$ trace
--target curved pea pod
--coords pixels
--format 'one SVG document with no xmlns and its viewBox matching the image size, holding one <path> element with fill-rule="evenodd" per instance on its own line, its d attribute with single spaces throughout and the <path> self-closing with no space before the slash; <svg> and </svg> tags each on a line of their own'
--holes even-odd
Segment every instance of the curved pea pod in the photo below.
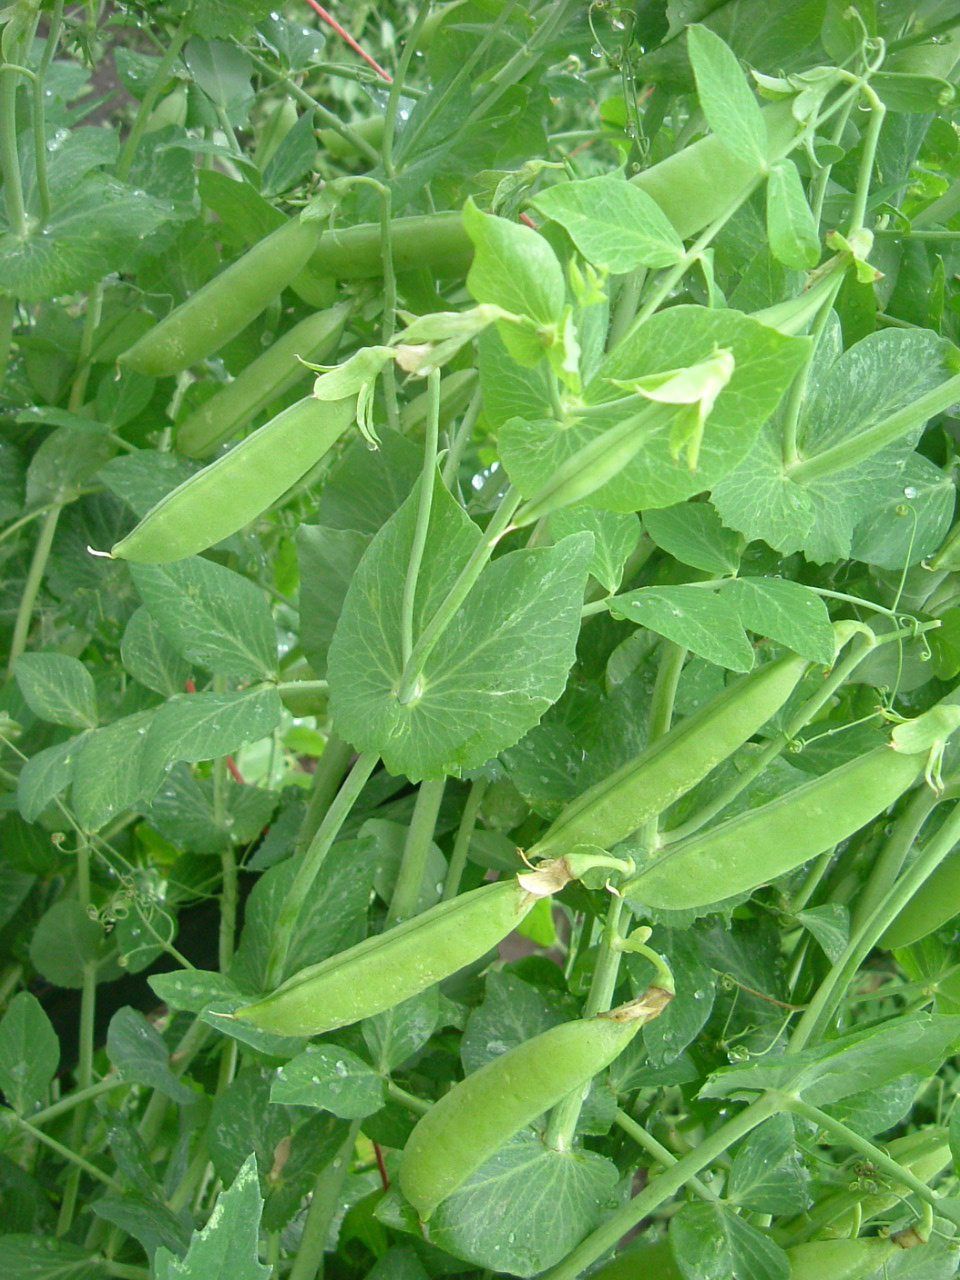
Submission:
<svg viewBox="0 0 960 1280">
<path fill-rule="evenodd" d="M 558 1025 L 490 1061 L 440 1098 L 418 1122 L 405 1145 L 399 1172 L 399 1188 L 424 1220 L 514 1135 L 613 1062 L 643 1025 L 657 1017 L 673 996 L 659 987 L 651 987 L 641 998 L 603 1015 Z"/>
<path fill-rule="evenodd" d="M 238 531 L 268 508 L 317 463 L 356 418 L 356 398 L 326 404 L 306 396 L 242 441 L 237 447 L 184 482 L 166 496 L 110 552 L 112 557 L 140 563 L 168 563 L 199 553 Z"/>
<path fill-rule="evenodd" d="M 889 951 L 908 946 L 926 937 L 956 917 L 960 911 L 960 854 L 955 852 L 938 866 L 900 913 L 879 941 L 879 945 Z"/>
<path fill-rule="evenodd" d="M 310 1036 L 326 1032 L 382 1012 L 437 983 L 485 955 L 518 925 L 539 899 L 560 890 L 571 878 L 566 866 L 560 861 L 502 882 L 485 886 L 438 905 L 325 961 L 300 971 L 265 998 L 236 1010 L 235 1016 L 264 1030 L 282 1034 Z"/>
<path fill-rule="evenodd" d="M 244 328 L 277 297 L 303 267 L 316 247 L 321 234 L 320 220 L 298 217 L 286 223 L 260 241 L 171 312 L 120 356 L 121 363 L 139 373 L 151 376 L 163 376 L 176 374 L 214 353 Z"/>
<path fill-rule="evenodd" d="M 922 774 L 926 754 L 904 754 L 884 745 L 796 788 L 773 801 L 659 852 L 623 889 L 629 897 L 651 908 L 675 909 L 703 907 L 767 883 L 838 844 L 889 807 Z"/>
<path fill-rule="evenodd" d="M 265 351 L 248 365 L 228 384 L 219 390 L 180 424 L 175 432 L 178 451 L 193 459 L 211 455 L 221 443 L 240 433 L 258 412 L 297 383 L 311 377 L 310 372 L 297 359 L 320 361 L 334 350 L 339 342 L 349 310 L 346 304 L 310 315 L 283 334 Z"/>
<path fill-rule="evenodd" d="M 801 658 L 791 656 L 772 662 L 738 681 L 631 761 L 570 803 L 529 853 L 533 856 L 549 856 L 582 843 L 610 848 L 664 810 L 746 742 L 785 704 L 809 664 Z"/>
<path fill-rule="evenodd" d="M 891 1239 L 876 1237 L 861 1239 L 855 1238 L 813 1241 L 792 1247 L 787 1252 L 790 1262 L 790 1280 L 871 1280 L 882 1274 L 884 1263 L 903 1250 Z"/>
</svg>

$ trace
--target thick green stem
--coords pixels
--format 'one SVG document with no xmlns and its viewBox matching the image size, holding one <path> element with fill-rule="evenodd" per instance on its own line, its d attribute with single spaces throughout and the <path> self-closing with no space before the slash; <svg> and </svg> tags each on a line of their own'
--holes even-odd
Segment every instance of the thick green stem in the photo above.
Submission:
<svg viewBox="0 0 960 1280">
<path fill-rule="evenodd" d="M 341 1190 L 349 1169 L 350 1161 L 360 1130 L 361 1120 L 354 1120 L 344 1141 L 332 1162 L 323 1169 L 316 1180 L 296 1257 L 287 1280 L 317 1280 L 323 1273 L 325 1247 L 333 1221 L 339 1206 Z"/>
<path fill-rule="evenodd" d="M 588 1236 L 557 1266 L 543 1276 L 541 1280 L 573 1280 L 611 1249 L 643 1220 L 680 1191 L 694 1177 L 720 1157 L 733 1145 L 772 1115 L 782 1109 L 783 1103 L 779 1095 L 769 1094 L 759 1099 L 702 1141 L 695 1149 L 649 1183 L 647 1187 L 613 1214 L 596 1230 Z"/>
<path fill-rule="evenodd" d="M 387 916 L 388 925 L 397 924 L 412 917 L 417 913 L 437 819 L 445 788 L 445 778 L 421 783 L 404 846 L 398 875 Z"/>
<path fill-rule="evenodd" d="M 95 333 L 101 319 L 104 289 L 102 283 L 98 283 L 91 291 L 88 297 L 77 362 L 77 371 L 72 385 L 67 408 L 72 412 L 79 412 L 83 405 L 91 369 L 91 356 Z"/>
<path fill-rule="evenodd" d="M 489 783 L 482 778 L 473 782 L 465 802 L 450 858 L 442 895 L 443 901 L 449 901 L 458 894 L 480 808 Z"/>
<path fill-rule="evenodd" d="M 330 733 L 316 769 L 310 798 L 294 845 L 293 856 L 298 857 L 304 852 L 314 838 L 325 815 L 340 786 L 353 758 L 353 748 L 334 733 Z"/>
<path fill-rule="evenodd" d="M 443 465 L 442 480 L 447 487 L 453 489 L 456 483 L 461 462 L 468 445 L 472 439 L 475 426 L 479 416 L 482 403 L 482 389 L 478 386 L 475 390 L 459 427 L 446 454 Z"/>
<path fill-rule="evenodd" d="M 873 169 L 879 138 L 886 112 L 884 104 L 870 88 L 866 85 L 864 90 L 870 104 L 870 120 L 865 132 L 856 189 L 849 227 L 849 234 L 859 231 L 864 225 Z"/>
<path fill-rule="evenodd" d="M 810 372 L 818 347 L 844 278 L 842 273 L 837 273 L 816 317 L 811 335 L 812 339 L 804 366 L 792 384 L 786 404 L 782 434 L 782 458 L 785 466 L 792 466 L 799 462 L 798 443 L 798 432 L 800 415 L 806 395 Z"/>
<path fill-rule="evenodd" d="M 131 172 L 138 148 L 147 126 L 151 114 L 167 81 L 170 77 L 177 59 L 189 33 L 187 23 L 183 22 L 175 32 L 167 49 L 157 66 L 153 77 L 140 103 L 130 132 L 123 147 L 117 167 L 117 176 L 122 180 L 126 180 Z"/>
<path fill-rule="evenodd" d="M 953 849 L 960 838 L 960 805 L 958 803 L 937 833 L 927 844 L 904 876 L 897 880 L 871 913 L 853 933 L 843 953 L 829 971 L 795 1028 L 788 1051 L 795 1053 L 822 1039 L 827 1032 L 847 990 L 864 960 L 906 904 Z"/>
<path fill-rule="evenodd" d="M 303 855 L 279 912 L 275 929 L 274 940 L 267 966 L 266 985 L 271 989 L 281 981 L 293 935 L 303 906 L 312 890 L 317 875 L 344 822 L 379 760 L 377 754 L 367 753 L 358 758 L 330 806 L 313 839 Z"/>
<path fill-rule="evenodd" d="M 401 654 L 404 666 L 410 661 L 414 643 L 414 618 L 417 584 L 426 546 L 435 484 L 438 444 L 440 399 L 440 370 L 435 368 L 428 376 L 429 403 L 425 428 L 424 454 L 420 482 L 417 516 L 403 590 L 401 609 Z"/>
<path fill-rule="evenodd" d="M 381 149 L 381 159 L 384 173 L 388 179 L 394 177 L 393 147 L 400 100 L 413 56 L 416 50 L 424 24 L 430 12 L 432 0 L 422 0 L 413 26 L 405 43 L 395 76 L 390 87 L 384 122 L 384 130 Z"/>
<path fill-rule="evenodd" d="M 33 1125 L 42 1125 L 104 1094 L 121 1088 L 130 1089 L 130 1082 L 114 1077 L 97 1082 L 84 1089 L 79 1089 L 29 1117 Z"/>
<path fill-rule="evenodd" d="M 405 665 L 397 690 L 397 698 L 401 705 L 407 705 L 417 698 L 419 681 L 423 668 L 438 641 L 451 622 L 490 559 L 497 544 L 509 530 L 511 520 L 521 500 L 519 493 L 510 487 L 489 523 L 483 537 L 479 542 L 445 598 L 416 641 L 410 658 Z"/>
<path fill-rule="evenodd" d="M 50 507 L 42 524 L 17 611 L 8 661 L 7 674 L 11 677 L 16 660 L 25 649 L 32 621 L 34 609 L 46 569 L 63 504 L 59 502 Z"/>
<path fill-rule="evenodd" d="M 0 68 L 0 173 L 3 179 L 3 189 L 6 212 L 11 231 L 16 236 L 22 238 L 27 234 L 28 224 L 23 192 L 16 128 L 16 102 L 20 71 L 12 67 Z"/>
<path fill-rule="evenodd" d="M 864 887 L 857 900 L 853 913 L 853 924 L 857 926 L 867 920 L 895 884 L 907 857 L 929 816 L 942 798 L 929 787 L 922 787 L 915 793 L 895 824 L 879 853 Z"/>
<path fill-rule="evenodd" d="M 650 1134 L 636 1120 L 623 1110 L 618 1108 L 615 1117 L 615 1122 L 622 1131 L 664 1168 L 670 1168 L 679 1163 L 679 1158 Z M 691 1177 L 687 1184 L 700 1198 L 709 1202 L 717 1202 L 720 1198 L 717 1192 L 697 1177 Z"/>
</svg>

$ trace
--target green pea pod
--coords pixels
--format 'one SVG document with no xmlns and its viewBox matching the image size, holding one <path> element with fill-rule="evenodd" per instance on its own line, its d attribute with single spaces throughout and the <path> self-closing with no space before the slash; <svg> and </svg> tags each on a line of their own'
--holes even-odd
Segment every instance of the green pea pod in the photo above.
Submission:
<svg viewBox="0 0 960 1280">
<path fill-rule="evenodd" d="M 908 946 L 923 939 L 955 918 L 960 911 L 960 854 L 955 853 L 941 863 L 909 901 L 879 941 L 879 945 L 889 951 Z"/>
<path fill-rule="evenodd" d="M 663 811 L 745 743 L 784 705 L 809 664 L 798 657 L 790 656 L 768 664 L 735 683 L 631 761 L 570 803 L 529 853 L 531 857 L 551 856 L 582 843 L 610 848 Z"/>
<path fill-rule="evenodd" d="M 300 971 L 267 997 L 237 1010 L 234 1016 L 265 1030 L 285 1035 L 315 1036 L 382 1012 L 437 983 L 485 955 L 519 924 L 539 899 L 559 890 L 572 878 L 564 863 L 556 862 L 508 880 L 484 886 L 438 905 L 325 961 Z"/>
<path fill-rule="evenodd" d="M 703 907 L 767 883 L 838 844 L 891 805 L 922 773 L 926 760 L 926 753 L 906 755 L 884 745 L 796 788 L 781 797 L 660 852 L 622 889 L 630 898 L 651 908 L 680 909 Z"/>
<path fill-rule="evenodd" d="M 350 307 L 342 305 L 310 315 L 281 336 L 265 351 L 247 366 L 228 384 L 218 391 L 179 425 L 176 434 L 177 450 L 191 458 L 208 457 L 223 442 L 240 433 L 258 412 L 297 383 L 310 378 L 310 372 L 297 359 L 320 361 L 335 349 L 340 339 Z"/>
<path fill-rule="evenodd" d="M 787 1251 L 790 1262 L 790 1280 L 872 1280 L 883 1273 L 884 1263 L 903 1250 L 891 1239 L 876 1237 L 862 1239 L 854 1238 L 813 1241 L 795 1246 Z"/>
<path fill-rule="evenodd" d="M 575 1090 L 582 1087 L 615 1060 L 643 1025 L 660 1015 L 672 996 L 658 987 L 652 987 L 641 998 L 603 1015 L 561 1024 L 521 1044 L 484 1065 L 441 1097 L 418 1122 L 405 1145 L 399 1172 L 399 1188 L 424 1220 L 515 1134 Z"/>
<path fill-rule="evenodd" d="M 176 308 L 120 356 L 121 363 L 138 373 L 156 377 L 176 374 L 214 353 L 255 319 L 304 266 L 319 241 L 322 229 L 319 220 L 298 217 L 286 223 L 260 241 Z"/>
<path fill-rule="evenodd" d="M 199 553 L 238 531 L 268 508 L 315 465 L 355 420 L 356 398 L 326 404 L 307 397 L 293 404 L 240 443 L 236 448 L 198 472 L 163 498 L 126 537 L 112 547 L 110 556 L 139 563 L 168 563 Z"/>
</svg>

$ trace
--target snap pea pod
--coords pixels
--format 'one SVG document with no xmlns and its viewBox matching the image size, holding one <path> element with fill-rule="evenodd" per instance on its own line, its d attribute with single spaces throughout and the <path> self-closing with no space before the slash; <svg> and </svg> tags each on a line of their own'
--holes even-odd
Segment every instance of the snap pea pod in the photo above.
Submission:
<svg viewBox="0 0 960 1280">
<path fill-rule="evenodd" d="M 654 856 L 622 890 L 630 899 L 649 907 L 671 909 L 703 907 L 767 883 L 838 844 L 891 805 L 922 773 L 927 753 L 905 754 L 884 745 L 796 788 L 777 799 L 672 846 Z"/>
<path fill-rule="evenodd" d="M 305 265 L 321 237 L 320 220 L 300 217 L 290 220 L 265 237 L 166 316 L 120 356 L 120 362 L 136 372 L 151 376 L 174 375 L 212 354 L 247 326 L 291 281 Z"/>
<path fill-rule="evenodd" d="M 659 1016 L 672 997 L 670 993 L 653 986 L 639 999 L 595 1017 L 564 1023 L 526 1041 L 482 1066 L 438 1100 L 418 1122 L 405 1145 L 399 1172 L 399 1188 L 424 1220 L 513 1136 L 613 1062 L 644 1024 Z"/>
<path fill-rule="evenodd" d="M 335 349 L 340 339 L 349 310 L 346 304 L 341 305 L 308 316 L 279 337 L 270 347 L 248 365 L 228 384 L 214 394 L 180 424 L 176 432 L 176 444 L 178 451 L 192 458 L 208 457 L 224 441 L 239 433 L 259 411 L 299 381 L 305 381 L 313 375 L 299 362 L 297 357 L 318 362 Z"/>
<path fill-rule="evenodd" d="M 882 936 L 878 944 L 889 951 L 905 947 L 921 940 L 955 918 L 960 911 L 960 853 L 955 852 L 940 864 L 909 901 L 896 919 Z"/>
<path fill-rule="evenodd" d="M 137 526 L 111 549 L 110 556 L 139 563 L 168 563 L 199 553 L 238 531 L 270 506 L 308 472 L 355 421 L 356 397 L 334 402 L 320 402 L 309 396 L 295 403 L 241 442 L 238 446 L 182 483 L 149 511 Z"/>
<path fill-rule="evenodd" d="M 873 1237 L 864 1239 L 854 1238 L 813 1241 L 795 1246 L 787 1251 L 790 1262 L 790 1280 L 872 1280 L 882 1274 L 886 1262 L 903 1250 L 890 1238 Z"/>
<path fill-rule="evenodd" d="M 286 1035 L 314 1036 L 374 1015 L 430 987 L 486 954 L 518 925 L 539 899 L 560 890 L 572 877 L 563 861 L 543 865 L 539 870 L 479 888 L 438 905 L 329 959 L 298 972 L 265 998 L 236 1010 L 235 1016 L 260 1028 Z"/>
<path fill-rule="evenodd" d="M 616 772 L 571 801 L 529 853 L 531 857 L 551 856 L 582 843 L 610 848 L 664 810 L 750 739 L 786 702 L 809 664 L 803 659 L 791 656 L 772 662 L 735 683 Z"/>
</svg>

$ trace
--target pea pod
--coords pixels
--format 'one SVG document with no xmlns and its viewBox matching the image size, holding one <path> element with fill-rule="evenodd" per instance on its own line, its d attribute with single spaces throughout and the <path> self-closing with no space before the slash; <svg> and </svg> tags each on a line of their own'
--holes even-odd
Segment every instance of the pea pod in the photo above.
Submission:
<svg viewBox="0 0 960 1280">
<path fill-rule="evenodd" d="M 165 497 L 109 553 L 114 557 L 140 563 L 169 563 L 198 553 L 238 531 L 268 508 L 317 463 L 356 418 L 355 398 L 325 404 L 307 396 L 279 414 L 225 455 L 185 481 Z"/>
<path fill-rule="evenodd" d="M 918 778 L 926 762 L 926 753 L 904 754 L 884 745 L 796 788 L 777 799 L 679 843 L 655 855 L 623 889 L 630 897 L 649 907 L 671 909 L 703 907 L 767 883 L 838 844 L 891 805 Z"/>
<path fill-rule="evenodd" d="M 627 764 L 571 802 L 529 853 L 533 856 L 552 856 L 559 850 L 585 843 L 610 848 L 670 805 L 740 747 L 785 704 L 809 664 L 792 655 L 768 664 L 738 681 Z"/>
<path fill-rule="evenodd" d="M 176 308 L 121 355 L 120 362 L 136 372 L 151 376 L 163 376 L 176 374 L 214 353 L 249 324 L 290 282 L 304 266 L 318 243 L 321 233 L 319 220 L 298 217 L 286 223 L 260 241 Z"/>
<path fill-rule="evenodd" d="M 864 1239 L 854 1238 L 813 1241 L 795 1246 L 787 1251 L 790 1262 L 790 1280 L 872 1280 L 882 1274 L 886 1262 L 903 1250 L 890 1238 L 873 1237 Z"/>
<path fill-rule="evenodd" d="M 539 899 L 560 890 L 572 877 L 563 861 L 543 865 L 537 871 L 485 886 L 438 905 L 325 961 L 300 971 L 267 997 L 237 1010 L 235 1016 L 260 1028 L 286 1035 L 313 1036 L 373 1016 L 428 988 L 485 955 L 519 924 Z"/>
<path fill-rule="evenodd" d="M 657 1017 L 672 998 L 670 993 L 652 986 L 643 997 L 608 1013 L 555 1026 L 490 1061 L 440 1098 L 418 1122 L 405 1145 L 399 1172 L 399 1188 L 424 1220 L 514 1135 L 613 1062 L 643 1025 Z"/>
<path fill-rule="evenodd" d="M 310 315 L 281 336 L 265 351 L 241 371 L 236 378 L 213 395 L 178 426 L 176 436 L 177 450 L 190 458 L 208 457 L 224 441 L 239 433 L 263 408 L 298 382 L 310 378 L 310 373 L 297 358 L 322 361 L 338 344 L 349 310 L 349 306 L 341 305 Z"/>
<path fill-rule="evenodd" d="M 907 904 L 881 938 L 879 945 L 888 950 L 905 947 L 921 940 L 953 919 L 960 913 L 960 853 L 955 852 L 937 867 Z"/>
</svg>

